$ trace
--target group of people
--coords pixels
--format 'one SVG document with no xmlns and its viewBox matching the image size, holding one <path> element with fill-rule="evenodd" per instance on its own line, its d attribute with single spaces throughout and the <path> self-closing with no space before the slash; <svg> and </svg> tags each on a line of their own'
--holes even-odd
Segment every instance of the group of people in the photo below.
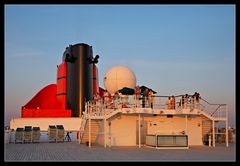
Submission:
<svg viewBox="0 0 240 166">
<path fill-rule="evenodd" d="M 141 88 L 137 87 L 135 88 L 137 89 L 135 93 L 136 97 L 136 101 L 142 100 L 142 108 L 149 107 L 151 107 L 153 110 L 154 98 L 154 94 L 152 89 L 146 88 L 144 89 L 142 93 L 141 94 L 141 90 L 138 90 Z M 139 107 L 139 103 L 138 101 L 136 107 Z"/>
<path fill-rule="evenodd" d="M 105 108 L 112 108 L 117 109 L 122 108 L 126 108 L 128 104 L 129 96 L 121 93 L 118 91 L 113 94 L 109 94 L 106 90 L 101 98 L 98 93 L 96 96 L 95 94 L 94 98 L 93 98 L 97 107 L 100 107 L 101 104 L 103 104 Z M 200 106 L 199 102 L 200 98 L 200 94 L 196 92 L 192 95 L 190 95 L 186 94 L 181 96 L 169 96 L 167 101 L 166 102 L 166 108 L 169 109 L 176 109 L 176 97 L 181 97 L 180 101 L 178 102 L 177 103 L 179 103 L 179 107 L 183 108 L 192 108 L 190 109 L 199 108 Z M 136 86 L 134 90 L 134 107 L 136 108 L 143 107 L 141 108 L 149 107 L 153 109 L 155 98 L 154 91 L 151 89 L 146 87 L 142 89 L 138 86 Z"/>
<path fill-rule="evenodd" d="M 105 108 L 112 108 L 117 109 L 121 107 L 124 108 L 126 108 L 128 104 L 129 96 L 129 95 L 122 94 L 121 92 L 117 91 L 113 94 L 111 94 L 106 91 L 103 93 L 103 97 L 98 94 L 94 95 L 93 99 L 93 103 L 96 104 L 97 108 L 100 104 L 103 104 Z M 140 106 L 141 104 L 143 108 L 148 107 L 149 107 L 153 108 L 154 102 L 154 93 L 152 89 L 148 88 L 146 88 L 143 90 L 138 86 L 136 86 L 134 90 L 134 106 L 137 107 L 142 107 Z"/>
<path fill-rule="evenodd" d="M 128 96 L 123 94 L 119 92 L 115 92 L 115 94 L 113 96 L 113 101 L 114 109 L 118 109 L 122 107 L 123 108 L 127 107 L 128 100 Z"/>
<path fill-rule="evenodd" d="M 186 108 L 188 107 L 186 106 L 190 106 L 191 109 L 198 108 L 200 107 L 199 102 L 200 98 L 200 94 L 196 92 L 191 96 L 190 96 L 187 94 L 184 95 L 186 96 L 182 96 L 182 98 L 179 104 L 180 104 L 181 107 Z"/>
<path fill-rule="evenodd" d="M 179 103 L 179 106 L 184 109 L 185 108 L 189 108 L 193 109 L 195 108 L 199 109 L 200 108 L 200 104 L 199 102 L 200 98 L 200 94 L 197 92 L 196 92 L 192 95 L 187 95 L 189 94 L 182 95 Z M 170 96 L 172 97 L 168 97 L 168 99 L 166 103 L 167 107 L 167 109 L 175 109 L 176 104 L 175 97 L 176 96 Z"/>
<path fill-rule="evenodd" d="M 124 108 L 124 104 L 125 106 L 128 100 L 128 96 L 126 95 L 124 95 L 119 92 L 118 91 L 113 94 L 111 94 L 106 91 L 105 91 L 103 95 L 104 96 L 100 96 L 99 94 L 94 95 L 93 98 L 92 102 L 97 108 L 101 106 L 102 105 L 106 108 L 112 108 L 116 109 L 119 108 L 120 102 Z"/>
<path fill-rule="evenodd" d="M 175 100 L 175 96 L 171 96 L 171 98 L 169 95 L 166 105 L 167 105 L 167 109 L 175 109 L 175 102 L 176 104 Z"/>
</svg>

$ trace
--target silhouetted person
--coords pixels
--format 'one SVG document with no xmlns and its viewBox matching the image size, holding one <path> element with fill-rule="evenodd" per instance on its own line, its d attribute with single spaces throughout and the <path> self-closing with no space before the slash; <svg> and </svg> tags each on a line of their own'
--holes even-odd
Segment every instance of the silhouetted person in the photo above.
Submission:
<svg viewBox="0 0 240 166">
<path fill-rule="evenodd" d="M 139 86 L 136 86 L 135 89 L 135 107 L 139 107 L 139 103 L 140 105 L 139 101 L 141 98 L 141 90 Z"/>
<path fill-rule="evenodd" d="M 145 105 L 149 104 L 148 97 L 149 93 L 149 89 L 147 87 L 143 92 L 143 98 L 142 103 L 142 107 L 145 108 Z"/>
<path fill-rule="evenodd" d="M 189 98 L 188 94 L 185 94 L 184 100 L 185 98 L 184 103 L 184 108 L 187 108 L 188 106 L 188 104 L 189 100 L 188 102 Z"/>
<path fill-rule="evenodd" d="M 172 95 L 170 99 L 171 100 L 170 104 L 171 102 L 171 108 L 169 109 L 175 109 L 175 96 Z"/>
<path fill-rule="evenodd" d="M 181 106 L 181 108 L 184 108 L 184 104 L 185 100 L 184 96 L 182 94 L 180 101 L 179 106 Z"/>
<path fill-rule="evenodd" d="M 71 143 L 71 138 L 69 134 L 71 132 L 67 132 L 65 139 L 66 140 L 69 142 L 70 141 Z"/>
<path fill-rule="evenodd" d="M 200 107 L 199 101 L 200 99 L 200 94 L 196 92 L 195 91 L 194 97 L 195 95 L 195 100 L 196 108 L 199 109 Z"/>
<path fill-rule="evenodd" d="M 153 109 L 154 95 L 153 91 L 152 90 L 151 88 L 149 91 L 149 99 L 151 108 Z"/>
</svg>

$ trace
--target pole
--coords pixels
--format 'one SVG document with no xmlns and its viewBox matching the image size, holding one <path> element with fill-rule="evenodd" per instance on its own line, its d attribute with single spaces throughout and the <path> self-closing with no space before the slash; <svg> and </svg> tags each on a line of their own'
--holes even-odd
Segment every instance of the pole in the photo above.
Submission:
<svg viewBox="0 0 240 166">
<path fill-rule="evenodd" d="M 213 122 L 212 124 L 213 132 L 212 131 L 213 141 L 212 139 L 213 143 L 213 147 L 215 147 L 215 121 L 213 119 L 212 123 Z"/>
<path fill-rule="evenodd" d="M 104 146 L 106 149 L 106 119 L 105 108 L 103 106 L 104 112 Z"/>
<path fill-rule="evenodd" d="M 225 139 L 226 145 L 226 147 L 230 146 L 228 144 L 228 109 L 226 104 L 226 119 L 225 124 L 226 122 L 226 128 L 225 126 L 226 130 L 225 128 L 226 134 L 225 138 L 226 140 Z"/>
<path fill-rule="evenodd" d="M 111 136 L 111 120 L 109 123 L 109 146 L 111 149 L 111 142 L 112 144 L 111 139 L 112 139 Z"/>
<path fill-rule="evenodd" d="M 208 138 L 209 147 L 211 147 L 211 135 L 209 135 Z"/>
<path fill-rule="evenodd" d="M 141 130 L 140 121 L 140 114 L 139 112 L 138 123 L 138 127 L 139 133 L 138 131 L 139 135 L 139 149 L 141 146 L 141 137 L 140 130 L 141 132 L 140 128 Z"/>
<path fill-rule="evenodd" d="M 158 144 L 157 135 L 157 131 L 155 134 L 155 148 L 157 149 Z"/>
<path fill-rule="evenodd" d="M 188 132 L 188 124 L 187 113 L 185 116 L 185 133 L 187 136 Z"/>
</svg>

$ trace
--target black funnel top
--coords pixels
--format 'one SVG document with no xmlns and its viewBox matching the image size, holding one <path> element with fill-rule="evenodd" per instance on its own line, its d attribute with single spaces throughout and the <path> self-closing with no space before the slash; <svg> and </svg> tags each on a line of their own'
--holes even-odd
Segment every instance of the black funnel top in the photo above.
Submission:
<svg viewBox="0 0 240 166">
<path fill-rule="evenodd" d="M 92 62 L 93 58 L 93 54 L 92 47 L 84 43 L 78 43 L 80 44 L 71 45 L 67 47 L 63 55 L 63 61 L 67 62 L 67 108 L 72 110 L 73 112 L 73 117 L 78 117 L 82 115 L 83 111 L 85 111 L 85 101 L 90 101 L 93 97 L 93 64 Z"/>
</svg>

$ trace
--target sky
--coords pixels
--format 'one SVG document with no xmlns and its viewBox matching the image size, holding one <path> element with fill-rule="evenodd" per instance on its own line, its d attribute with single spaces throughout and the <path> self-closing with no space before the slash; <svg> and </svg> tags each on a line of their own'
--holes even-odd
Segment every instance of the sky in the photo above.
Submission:
<svg viewBox="0 0 240 166">
<path fill-rule="evenodd" d="M 21 116 L 21 106 L 25 105 L 35 94 L 47 85 L 56 83 L 57 65 L 61 64 L 63 52 L 67 46 L 85 42 L 93 47 L 93 54 L 100 56 L 98 65 L 99 85 L 104 88 L 103 79 L 107 69 L 117 65 L 127 66 L 135 73 L 138 85 L 145 85 L 150 87 L 160 95 L 166 95 L 193 94 L 196 90 L 206 100 L 212 103 L 223 103 L 228 104 L 230 124 L 235 126 L 235 40 L 236 22 L 235 5 L 5 5 L 4 11 L 5 65 L 5 125 L 9 125 L 10 118 L 16 118 Z"/>
</svg>

